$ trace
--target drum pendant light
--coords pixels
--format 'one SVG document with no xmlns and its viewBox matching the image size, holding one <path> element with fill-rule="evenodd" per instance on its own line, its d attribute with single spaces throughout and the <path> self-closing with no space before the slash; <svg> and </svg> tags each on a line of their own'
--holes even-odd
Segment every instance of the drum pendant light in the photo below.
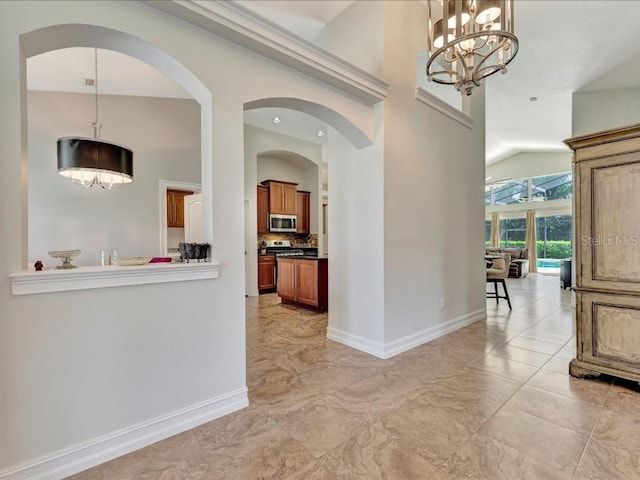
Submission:
<svg viewBox="0 0 640 480">
<path fill-rule="evenodd" d="M 95 66 L 95 120 L 92 124 L 94 131 L 94 138 L 65 137 L 57 139 L 57 168 L 60 175 L 68 178 L 73 182 L 87 188 L 98 185 L 105 189 L 118 188 L 133 181 L 133 153 L 129 148 L 99 139 L 102 126 L 99 119 L 98 74 L 98 53 L 96 48 L 94 52 Z"/>
</svg>

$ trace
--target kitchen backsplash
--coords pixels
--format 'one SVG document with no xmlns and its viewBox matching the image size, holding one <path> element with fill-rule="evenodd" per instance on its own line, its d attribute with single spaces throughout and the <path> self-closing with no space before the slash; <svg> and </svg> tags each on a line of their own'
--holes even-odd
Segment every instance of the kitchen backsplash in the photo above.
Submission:
<svg viewBox="0 0 640 480">
<path fill-rule="evenodd" d="M 262 241 L 277 240 L 287 240 L 291 241 L 292 245 L 304 245 L 313 247 L 317 247 L 318 243 L 318 239 L 317 234 L 298 234 L 290 233 L 292 234 L 282 233 L 269 233 L 265 234 L 258 234 L 257 244 L 259 249 L 260 244 Z"/>
</svg>

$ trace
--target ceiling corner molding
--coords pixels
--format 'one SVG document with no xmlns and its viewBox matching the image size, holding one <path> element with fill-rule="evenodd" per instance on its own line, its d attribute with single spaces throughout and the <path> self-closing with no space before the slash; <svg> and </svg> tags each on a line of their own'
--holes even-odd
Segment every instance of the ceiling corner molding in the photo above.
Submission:
<svg viewBox="0 0 640 480">
<path fill-rule="evenodd" d="M 473 119 L 429 92 L 418 86 L 415 91 L 415 98 L 419 101 L 426 104 L 456 121 L 468 128 L 472 130 L 474 123 Z"/>
<path fill-rule="evenodd" d="M 374 104 L 386 99 L 388 84 L 354 65 L 299 37 L 274 23 L 231 1 L 203 0 L 142 0 L 147 4 L 285 65 L 342 90 L 370 104 Z"/>
</svg>

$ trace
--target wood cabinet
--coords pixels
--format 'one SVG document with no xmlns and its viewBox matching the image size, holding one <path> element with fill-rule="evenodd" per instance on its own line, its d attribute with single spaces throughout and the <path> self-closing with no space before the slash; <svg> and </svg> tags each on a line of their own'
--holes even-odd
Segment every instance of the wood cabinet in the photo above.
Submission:
<svg viewBox="0 0 640 480">
<path fill-rule="evenodd" d="M 323 312 L 328 310 L 328 263 L 327 259 L 310 260 L 306 259 L 284 258 L 277 258 L 278 265 L 277 292 L 284 303 L 297 303 L 313 307 Z"/>
<path fill-rule="evenodd" d="M 269 190 L 267 187 L 258 185 L 257 188 L 257 234 L 269 233 Z"/>
<path fill-rule="evenodd" d="M 293 183 L 270 180 L 267 180 L 261 183 L 269 188 L 269 214 L 277 214 L 296 215 L 297 201 L 297 184 Z"/>
<path fill-rule="evenodd" d="M 640 208 L 640 125 L 636 125 L 573 138 L 565 141 L 575 153 L 573 158 L 576 291 L 576 318 L 577 358 L 571 361 L 569 371 L 572 376 L 598 376 L 603 373 L 640 382 Z"/>
<path fill-rule="evenodd" d="M 260 255 L 258 258 L 258 291 L 267 290 L 272 290 L 276 288 L 276 270 L 275 255 Z"/>
<path fill-rule="evenodd" d="M 310 233 L 310 192 L 302 191 L 297 191 L 297 205 L 296 209 L 297 221 L 297 233 L 302 233 L 306 234 Z"/>
<path fill-rule="evenodd" d="M 176 190 L 167 190 L 167 227 L 173 227 L 184 228 L 184 197 L 194 193 L 190 191 Z"/>
</svg>

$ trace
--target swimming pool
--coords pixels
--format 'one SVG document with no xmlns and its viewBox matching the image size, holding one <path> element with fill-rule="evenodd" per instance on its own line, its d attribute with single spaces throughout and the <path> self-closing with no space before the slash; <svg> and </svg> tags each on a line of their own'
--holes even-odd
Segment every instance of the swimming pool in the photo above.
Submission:
<svg viewBox="0 0 640 480">
<path fill-rule="evenodd" d="M 561 260 L 557 259 L 538 259 L 537 262 L 537 267 L 540 268 L 555 268 L 559 269 Z"/>
</svg>

